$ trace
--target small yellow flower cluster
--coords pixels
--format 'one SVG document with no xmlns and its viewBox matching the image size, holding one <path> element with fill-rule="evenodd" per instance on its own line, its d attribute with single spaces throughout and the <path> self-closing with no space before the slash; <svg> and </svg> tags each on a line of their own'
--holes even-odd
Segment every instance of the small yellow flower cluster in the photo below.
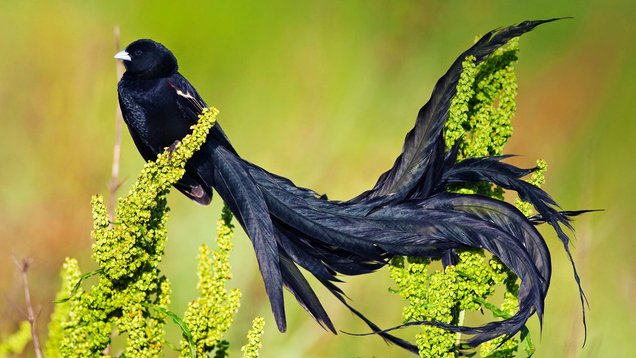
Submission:
<svg viewBox="0 0 636 358">
<path fill-rule="evenodd" d="M 248 332 L 247 338 L 248 342 L 241 349 L 244 358 L 255 358 L 259 357 L 259 350 L 262 344 L 261 339 L 264 330 L 265 320 L 261 317 L 257 317 L 253 320 L 251 329 Z"/>
<path fill-rule="evenodd" d="M 70 312 L 70 306 L 63 300 L 75 294 L 75 285 L 81 280 L 81 275 L 78 263 L 76 259 L 66 258 L 60 274 L 62 282 L 62 289 L 57 293 L 56 298 L 57 304 L 50 320 L 48 327 L 49 337 L 46 343 L 45 350 L 46 356 L 51 358 L 62 357 L 59 348 L 64 337 L 64 324 Z"/>
</svg>

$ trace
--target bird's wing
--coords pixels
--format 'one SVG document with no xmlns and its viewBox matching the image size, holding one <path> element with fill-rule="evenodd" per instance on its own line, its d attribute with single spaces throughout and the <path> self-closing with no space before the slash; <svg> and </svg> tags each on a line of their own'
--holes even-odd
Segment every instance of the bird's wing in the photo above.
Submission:
<svg viewBox="0 0 636 358">
<path fill-rule="evenodd" d="M 152 149 L 139 135 L 136 130 L 132 126 L 128 125 L 129 132 L 136 146 L 142 157 L 146 161 L 151 161 L 156 159 L 159 153 Z"/>
<path fill-rule="evenodd" d="M 196 153 L 186 167 L 186 175 L 174 186 L 191 199 L 203 205 L 208 205 L 212 197 L 211 184 L 208 179 L 213 177 L 214 166 L 207 159 L 205 154 L 201 153 Z M 166 79 L 168 86 L 174 91 L 176 103 L 182 114 L 182 118 L 188 121 L 188 124 L 193 125 L 198 121 L 198 117 L 207 105 L 191 83 L 184 77 L 181 74 L 177 73 Z M 217 122 L 208 135 L 208 141 L 211 139 L 233 153 L 237 154 L 225 134 Z"/>
<path fill-rule="evenodd" d="M 436 84 L 430 99 L 420 110 L 417 116 L 414 128 L 407 133 L 402 152 L 396 160 L 392 168 L 382 174 L 373 188 L 352 199 L 352 202 L 359 202 L 365 199 L 386 196 L 390 196 L 390 200 L 401 200 L 413 195 L 414 190 L 424 180 L 438 180 L 442 170 L 445 155 L 442 131 L 452 99 L 456 93 L 456 88 L 460 75 L 463 71 L 462 62 L 469 56 L 474 56 L 475 62 L 479 63 L 484 60 L 497 49 L 513 38 L 530 31 L 540 24 L 553 21 L 558 19 L 528 21 L 509 27 L 490 31 L 457 58 L 445 75 L 440 78 Z M 437 183 L 431 183 L 430 187 L 434 187 Z"/>
<path fill-rule="evenodd" d="M 175 91 L 177 103 L 179 107 L 183 112 L 184 116 L 190 120 L 192 125 L 196 123 L 203 109 L 207 107 L 207 105 L 189 81 L 178 72 L 167 79 L 169 86 Z M 229 140 L 217 122 L 208 135 L 208 139 L 212 138 L 219 144 L 236 155 L 236 151 L 231 144 Z"/>
<path fill-rule="evenodd" d="M 201 97 L 196 90 L 188 80 L 180 74 L 177 73 L 166 79 L 168 84 L 175 92 L 177 104 L 180 109 L 184 114 L 184 118 L 190 121 L 192 125 L 196 123 L 199 115 L 207 106 L 205 102 Z"/>
</svg>

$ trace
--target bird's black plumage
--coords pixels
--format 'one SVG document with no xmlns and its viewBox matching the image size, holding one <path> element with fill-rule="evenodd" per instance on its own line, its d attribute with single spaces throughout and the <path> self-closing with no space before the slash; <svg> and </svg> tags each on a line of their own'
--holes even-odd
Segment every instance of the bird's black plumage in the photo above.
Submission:
<svg viewBox="0 0 636 358">
<path fill-rule="evenodd" d="M 263 280 L 279 330 L 286 331 L 286 323 L 282 288 L 286 287 L 303 307 L 325 328 L 335 333 L 335 327 L 298 266 L 312 273 L 323 285 L 382 337 L 412 351 L 417 351 L 415 346 L 380 329 L 346 301 L 343 291 L 335 285 L 338 274 L 357 275 L 369 273 L 385 265 L 392 256 L 401 255 L 435 258 L 444 257 L 452 250 L 477 247 L 486 249 L 496 256 L 521 279 L 519 294 L 520 311 L 511 318 L 477 327 L 460 327 L 434 322 L 422 322 L 473 335 L 469 343 L 474 345 L 501 335 L 512 335 L 518 331 L 534 312 L 541 318 L 551 275 L 550 254 L 542 237 L 532 224 L 546 222 L 553 226 L 567 250 L 569 239 L 558 224 L 563 224 L 570 228 L 569 218 L 581 212 L 561 212 L 548 193 L 520 179 L 530 172 L 499 161 L 504 157 L 468 159 L 456 164 L 453 150 L 445 151 L 442 132 L 465 58 L 472 55 L 479 63 L 510 40 L 550 20 L 530 21 L 489 32 L 461 55 L 436 85 L 430 100 L 419 111 L 414 128 L 407 134 L 402 152 L 391 169 L 382 175 L 373 188 L 348 201 L 331 201 L 242 159 L 233 148 L 218 122 L 212 128 L 204 145 L 187 163 L 185 175 L 175 187 L 200 204 L 209 204 L 214 188 L 229 207 L 252 241 Z M 115 56 L 124 60 L 126 71 L 118 86 L 119 99 L 125 121 L 138 149 L 145 160 L 154 160 L 159 153 L 187 134 L 206 104 L 193 87 L 179 72 L 176 59 L 164 46 L 151 40 L 137 40 Z M 514 207 L 504 202 L 476 195 L 451 194 L 446 191 L 447 184 L 486 181 L 518 192 L 523 200 L 531 202 L 540 214 L 530 221 Z"/>
</svg>

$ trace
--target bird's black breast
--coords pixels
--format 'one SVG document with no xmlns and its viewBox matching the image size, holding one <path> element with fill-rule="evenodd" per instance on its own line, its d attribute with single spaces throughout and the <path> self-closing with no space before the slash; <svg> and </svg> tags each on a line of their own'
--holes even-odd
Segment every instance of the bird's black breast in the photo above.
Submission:
<svg viewBox="0 0 636 358">
<path fill-rule="evenodd" d="M 153 158 L 165 148 L 169 146 L 189 133 L 191 125 L 196 123 L 196 118 L 190 118 L 193 116 L 182 109 L 174 88 L 170 86 L 169 78 L 163 78 L 148 80 L 122 78 L 118 87 L 119 99 L 124 119 L 139 150 L 147 161 Z"/>
</svg>

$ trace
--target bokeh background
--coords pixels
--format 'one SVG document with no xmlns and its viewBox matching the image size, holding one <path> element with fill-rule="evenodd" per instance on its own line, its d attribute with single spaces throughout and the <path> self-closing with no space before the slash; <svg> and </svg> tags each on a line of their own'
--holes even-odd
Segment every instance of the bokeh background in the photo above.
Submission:
<svg viewBox="0 0 636 358">
<path fill-rule="evenodd" d="M 114 134 L 116 91 L 113 26 L 120 25 L 123 45 L 139 38 L 152 38 L 166 44 L 179 58 L 182 73 L 191 80 L 208 103 L 221 109 L 220 121 L 239 152 L 249 160 L 334 198 L 347 199 L 370 187 L 395 158 L 420 106 L 427 100 L 435 81 L 475 37 L 493 28 L 531 19 L 571 15 L 574 19 L 543 26 L 522 38 L 518 70 L 519 90 L 515 132 L 506 152 L 520 154 L 516 164 L 531 166 L 538 157 L 548 160 L 547 188 L 565 209 L 602 208 L 606 211 L 578 218 L 574 253 L 590 303 L 587 345 L 581 349 L 583 334 L 577 292 L 567 258 L 554 235 L 545 230 L 553 256 L 554 273 L 542 333 L 535 317 L 530 323 L 538 348 L 537 356 L 631 356 L 636 350 L 636 279 L 636 245 L 634 236 L 636 171 L 633 167 L 636 125 L 634 109 L 636 82 L 636 7 L 633 1 L 532 2 L 531 6 L 509 1 L 273 1 L 267 2 L 243 1 L 75 1 L 0 1 L 0 154 L 0 338 L 10 333 L 24 317 L 22 291 L 12 256 L 33 258 L 30 276 L 33 301 L 42 308 L 37 327 L 43 339 L 59 283 L 58 272 L 65 256 L 77 257 L 84 272 L 94 269 L 90 256 L 90 195 L 108 192 Z M 267 318 L 262 357 L 394 357 L 406 354 L 376 337 L 334 336 L 322 330 L 288 295 L 289 331 L 281 335 L 275 328 L 249 241 L 239 232 L 232 257 L 235 278 L 230 285 L 243 290 L 242 306 L 229 337 L 235 355 L 255 314 Z M 173 311 L 180 313 L 195 295 L 195 251 L 202 242 L 212 242 L 220 205 L 216 197 L 212 207 L 199 207 L 175 192 L 170 197 L 169 238 L 163 268 L 174 285 Z M 391 284 L 385 269 L 367 277 L 350 279 L 344 287 L 356 306 L 384 327 L 400 321 L 401 302 L 386 290 Z M 368 330 L 324 290 L 318 290 L 339 329 L 359 332 Z M 119 194 L 126 192 L 143 163 L 125 131 L 120 175 L 127 179 Z M 171 328 L 170 340 L 177 342 L 178 332 Z"/>
</svg>

